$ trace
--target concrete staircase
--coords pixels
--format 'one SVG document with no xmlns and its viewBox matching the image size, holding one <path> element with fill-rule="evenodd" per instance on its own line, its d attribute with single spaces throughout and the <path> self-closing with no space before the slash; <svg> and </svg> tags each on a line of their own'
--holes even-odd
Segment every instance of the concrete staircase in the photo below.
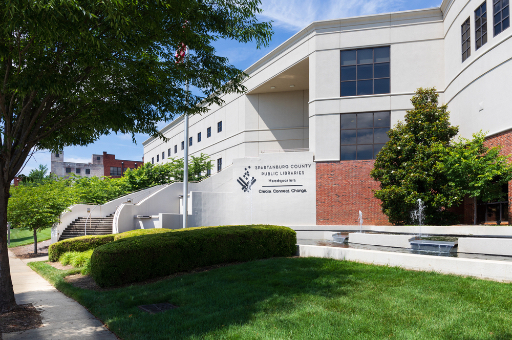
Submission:
<svg viewBox="0 0 512 340">
<path fill-rule="evenodd" d="M 89 235 L 106 235 L 112 233 L 113 216 L 112 214 L 108 216 L 103 218 L 95 218 L 79 217 L 69 224 L 60 236 L 59 241 L 80 236 L 84 236 L 85 232 Z M 87 228 L 85 227 L 87 222 Z"/>
</svg>

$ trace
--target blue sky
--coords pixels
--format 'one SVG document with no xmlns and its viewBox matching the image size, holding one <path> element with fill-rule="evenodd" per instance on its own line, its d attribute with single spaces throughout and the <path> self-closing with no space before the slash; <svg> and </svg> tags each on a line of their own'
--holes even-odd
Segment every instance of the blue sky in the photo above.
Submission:
<svg viewBox="0 0 512 340">
<path fill-rule="evenodd" d="M 309 24 L 314 21 L 407 10 L 436 7 L 440 6 L 441 0 L 262 0 L 262 7 L 264 11 L 261 16 L 262 20 L 273 21 L 274 34 L 268 48 L 257 50 L 254 44 L 242 44 L 231 41 L 219 41 L 214 44 L 220 55 L 228 57 L 231 63 L 241 69 L 245 69 Z M 132 142 L 131 135 L 120 135 L 113 134 L 101 137 L 97 142 L 86 147 L 68 147 L 64 149 L 64 157 L 67 162 L 90 162 L 92 154 L 100 154 L 104 151 L 116 155 L 117 159 L 141 160 L 143 155 L 142 142 L 150 136 L 144 135 L 136 135 L 136 144 Z M 28 174 L 30 170 L 36 168 L 41 164 L 46 164 L 50 170 L 50 153 L 46 151 L 38 151 L 30 159 L 21 173 Z M 159 123 L 160 128 L 166 123 Z"/>
</svg>

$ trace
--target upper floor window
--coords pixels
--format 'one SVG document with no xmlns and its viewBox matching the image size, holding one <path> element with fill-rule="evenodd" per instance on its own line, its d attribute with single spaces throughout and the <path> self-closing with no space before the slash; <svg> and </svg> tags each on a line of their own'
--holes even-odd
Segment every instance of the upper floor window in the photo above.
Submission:
<svg viewBox="0 0 512 340">
<path fill-rule="evenodd" d="M 120 167 L 110 167 L 110 176 L 122 176 L 122 168 Z M 158 160 L 158 155 L 157 157 L 157 162 Z"/>
<path fill-rule="evenodd" d="M 152 157 L 152 161 L 151 161 L 153 165 L 154 163 L 154 157 Z"/>
<path fill-rule="evenodd" d="M 470 18 L 469 18 L 462 24 L 461 28 L 462 40 L 462 61 L 464 62 L 471 54 L 470 33 Z"/>
<path fill-rule="evenodd" d="M 494 37 L 510 26 L 509 0 L 494 0 Z"/>
<path fill-rule="evenodd" d="M 171 155 L 171 148 L 168 148 L 168 157 L 172 156 Z"/>
<path fill-rule="evenodd" d="M 159 155 L 157 155 L 156 158 L 156 162 L 159 162 Z"/>
<path fill-rule="evenodd" d="M 100 156 L 97 156 L 97 160 L 100 160 Z"/>
<path fill-rule="evenodd" d="M 197 141 L 200 142 L 201 142 L 201 133 L 200 131 L 197 135 Z"/>
<path fill-rule="evenodd" d="M 220 172 L 222 169 L 222 158 L 219 158 L 217 161 L 217 172 Z"/>
<path fill-rule="evenodd" d="M 390 46 L 382 47 L 341 51 L 341 97 L 348 96 L 365 95 L 390 93 Z"/>
<path fill-rule="evenodd" d="M 218 121 L 217 129 L 219 134 L 222 130 L 222 121 L 221 121 L 219 123 Z"/>
<path fill-rule="evenodd" d="M 89 175 L 90 173 L 90 169 L 85 169 L 85 174 Z"/>
<path fill-rule="evenodd" d="M 66 173 L 71 173 L 71 168 L 66 168 Z"/>
<path fill-rule="evenodd" d="M 207 138 L 211 137 L 211 127 L 208 127 L 207 130 Z"/>
<path fill-rule="evenodd" d="M 486 2 L 483 2 L 475 11 L 475 49 L 477 50 L 484 45 L 487 41 L 487 21 L 486 6 Z"/>
<path fill-rule="evenodd" d="M 189 146 L 192 146 L 193 142 L 193 138 L 191 137 L 189 137 Z"/>
<path fill-rule="evenodd" d="M 387 132 L 390 130 L 390 111 L 384 112 L 371 112 L 352 114 L 341 114 L 341 139 L 340 137 L 341 160 L 364 160 L 375 159 L 377 154 L 388 140 Z"/>
<path fill-rule="evenodd" d="M 184 150 L 184 141 L 182 141 L 181 144 L 181 150 Z"/>
<path fill-rule="evenodd" d="M 76 174 L 80 174 L 81 173 L 81 169 L 80 168 L 76 168 Z"/>
<path fill-rule="evenodd" d="M 165 152 L 162 152 L 162 160 L 166 159 L 165 158 Z"/>
<path fill-rule="evenodd" d="M 174 153 L 176 154 L 178 150 L 177 149 L 177 145 L 175 145 L 174 148 Z"/>
<path fill-rule="evenodd" d="M 56 153 L 55 156 L 57 158 L 59 158 L 60 154 L 58 153 Z"/>
</svg>

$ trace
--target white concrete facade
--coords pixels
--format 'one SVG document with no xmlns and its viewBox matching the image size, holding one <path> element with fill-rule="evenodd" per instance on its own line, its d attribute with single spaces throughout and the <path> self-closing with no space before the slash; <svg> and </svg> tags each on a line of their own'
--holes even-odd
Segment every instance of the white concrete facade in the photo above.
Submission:
<svg viewBox="0 0 512 340">
<path fill-rule="evenodd" d="M 208 154 L 213 161 L 215 174 L 219 158 L 224 169 L 240 159 L 259 158 L 262 154 L 295 150 L 312 154 L 313 162 L 340 162 L 340 121 L 342 114 L 389 111 L 392 126 L 402 120 L 407 110 L 413 108 L 410 99 L 418 88 L 435 87 L 440 95 L 440 103 L 446 103 L 451 114 L 451 123 L 460 127 L 460 136 L 468 138 L 481 130 L 489 136 L 512 129 L 512 92 L 511 88 L 512 62 L 512 28 L 507 28 L 495 36 L 493 30 L 493 2 L 487 2 L 487 43 L 477 50 L 475 43 L 475 10 L 485 1 L 479 0 L 444 0 L 439 8 L 428 9 L 315 22 L 306 27 L 246 70 L 249 77 L 244 83 L 248 90 L 246 94 L 223 95 L 224 105 L 210 107 L 208 113 L 190 117 L 191 155 Z M 385 46 L 390 48 L 390 93 L 341 97 L 341 51 Z M 183 157 L 183 120 L 181 116 L 161 130 L 170 142 L 152 138 L 143 142 L 145 162 L 163 163 L 170 157 Z M 471 56 L 463 61 L 461 27 L 469 17 L 470 23 Z M 207 225 L 213 225 L 215 220 L 200 220 Z M 217 131 L 218 122 L 222 122 L 222 131 Z M 291 157 L 301 157 L 300 153 L 290 153 Z M 206 135 L 211 127 L 211 137 Z"/>
</svg>

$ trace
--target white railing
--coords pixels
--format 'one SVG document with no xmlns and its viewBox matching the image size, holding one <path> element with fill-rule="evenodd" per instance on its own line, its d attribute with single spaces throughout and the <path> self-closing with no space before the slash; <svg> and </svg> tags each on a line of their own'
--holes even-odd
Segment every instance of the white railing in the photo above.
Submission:
<svg viewBox="0 0 512 340">
<path fill-rule="evenodd" d="M 87 234 L 87 222 L 90 221 L 91 216 L 93 212 L 96 208 L 100 206 L 99 204 L 97 205 L 91 210 L 90 210 L 85 223 L 84 234 L 85 237 Z M 93 221 L 89 222 L 92 223 L 92 222 Z M 91 228 L 91 225 L 90 226 Z"/>
<path fill-rule="evenodd" d="M 309 148 L 296 148 L 292 149 L 280 149 L 262 150 L 260 152 L 261 154 L 266 153 L 280 153 L 299 152 L 309 152 Z"/>
</svg>

